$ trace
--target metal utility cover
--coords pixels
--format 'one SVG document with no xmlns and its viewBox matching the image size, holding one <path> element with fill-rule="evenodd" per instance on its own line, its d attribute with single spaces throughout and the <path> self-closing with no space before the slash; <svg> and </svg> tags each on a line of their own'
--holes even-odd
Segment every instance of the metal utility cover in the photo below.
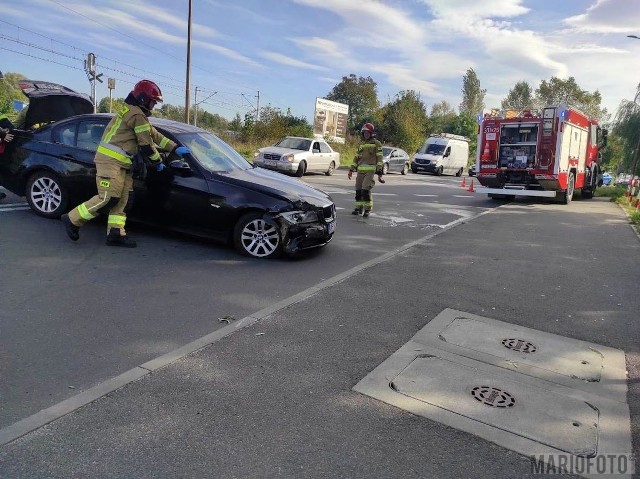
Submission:
<svg viewBox="0 0 640 479">
<path fill-rule="evenodd" d="M 562 375 L 591 382 L 600 381 L 603 364 L 603 355 L 594 349 L 586 346 L 582 343 L 571 339 L 549 334 L 545 335 L 540 332 L 524 331 L 522 329 L 510 328 L 505 325 L 499 326 L 468 317 L 457 317 L 439 333 L 441 340 L 464 348 L 489 354 L 510 360 L 555 372 Z"/>
<path fill-rule="evenodd" d="M 509 372 L 497 370 L 491 373 L 451 360 L 431 355 L 419 355 L 398 375 L 389 384 L 397 393 L 468 418 L 577 456 L 590 457 L 597 453 L 599 415 L 597 409 L 584 401 L 521 382 Z"/>
</svg>

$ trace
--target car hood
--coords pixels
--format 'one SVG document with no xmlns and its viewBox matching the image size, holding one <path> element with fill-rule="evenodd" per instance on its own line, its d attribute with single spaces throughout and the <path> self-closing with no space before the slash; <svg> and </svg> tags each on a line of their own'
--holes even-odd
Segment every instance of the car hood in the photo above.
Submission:
<svg viewBox="0 0 640 479">
<path fill-rule="evenodd" d="M 37 124 L 43 123 L 47 123 L 64 119 L 75 115 L 93 113 L 94 109 L 91 101 L 86 95 L 78 93 L 64 86 L 48 82 L 28 80 L 21 80 L 19 85 L 23 92 L 29 99 L 29 103 L 24 125 L 20 125 L 21 128 L 28 129 Z"/>
<path fill-rule="evenodd" d="M 285 199 L 295 204 L 301 202 L 305 202 L 315 207 L 323 207 L 333 203 L 331 197 L 327 194 L 306 184 L 300 180 L 282 175 L 283 174 L 260 168 L 253 168 L 248 170 L 237 170 L 226 173 L 211 174 L 212 178 L 216 178 L 223 177 L 225 181 L 272 196 Z"/>
<path fill-rule="evenodd" d="M 273 147 L 265 147 L 258 149 L 262 153 L 273 153 L 281 155 L 292 153 L 296 154 L 301 153 L 305 153 L 308 151 L 304 150 L 295 149 L 280 147 L 271 146 Z"/>
</svg>

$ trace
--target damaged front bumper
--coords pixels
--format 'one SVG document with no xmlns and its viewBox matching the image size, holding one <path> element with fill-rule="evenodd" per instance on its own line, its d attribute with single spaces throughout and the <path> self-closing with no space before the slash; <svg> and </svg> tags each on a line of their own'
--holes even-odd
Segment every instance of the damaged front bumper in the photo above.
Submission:
<svg viewBox="0 0 640 479">
<path fill-rule="evenodd" d="M 279 226 L 282 240 L 283 250 L 285 253 L 292 254 L 305 250 L 324 246 L 331 241 L 335 233 L 337 219 L 335 205 L 332 203 L 322 207 L 305 207 L 292 211 L 282 212 L 272 217 Z"/>
</svg>

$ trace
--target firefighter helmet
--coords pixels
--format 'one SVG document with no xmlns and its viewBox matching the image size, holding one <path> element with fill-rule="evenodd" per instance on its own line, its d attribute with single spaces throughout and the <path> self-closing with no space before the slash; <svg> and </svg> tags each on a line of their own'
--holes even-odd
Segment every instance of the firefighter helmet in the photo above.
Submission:
<svg viewBox="0 0 640 479">
<path fill-rule="evenodd" d="M 370 137 L 373 137 L 374 135 L 375 128 L 373 124 L 369 122 L 367 122 L 362 126 L 361 130 L 361 134 L 364 138 L 364 133 L 367 132 L 370 134 Z"/>
<path fill-rule="evenodd" d="M 138 101 L 139 106 L 151 111 L 156 102 L 163 102 L 162 94 L 160 89 L 157 84 L 149 80 L 140 80 L 134 87 L 132 94 L 134 98 Z"/>
</svg>

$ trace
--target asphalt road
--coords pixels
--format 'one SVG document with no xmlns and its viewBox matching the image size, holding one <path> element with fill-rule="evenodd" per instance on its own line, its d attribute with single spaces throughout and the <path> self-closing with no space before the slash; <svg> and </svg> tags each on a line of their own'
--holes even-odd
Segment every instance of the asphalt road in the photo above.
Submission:
<svg viewBox="0 0 640 479">
<path fill-rule="evenodd" d="M 0 429 L 147 361 L 173 350 L 226 324 L 221 318 L 241 318 L 349 269 L 433 232 L 497 206 L 493 201 L 460 188 L 461 178 L 390 174 L 385 185 L 376 185 L 374 192 L 374 214 L 368 219 L 352 216 L 354 181 L 347 180 L 345 171 L 339 170 L 335 176 L 307 175 L 304 181 L 331 194 L 338 208 L 338 231 L 331 244 L 300 259 L 258 260 L 243 257 L 225 246 L 165 232 L 131 227 L 129 233 L 139 241 L 139 248 L 132 250 L 108 248 L 104 245 L 104 225 L 97 222 L 84 226 L 78 244 L 68 240 L 59 222 L 38 217 L 25 206 L 24 200 L 11 195 L 0 203 L 0 222 L 3 232 L 0 238 L 0 289 L 2 293 L 0 315 L 0 347 L 4 360 L 0 362 L 0 398 Z"/>
<path fill-rule="evenodd" d="M 402 346 L 446 307 L 542 331 L 625 350 L 628 370 L 629 403 L 636 454 L 640 436 L 640 374 L 638 273 L 640 242 L 619 207 L 601 198 L 564 206 L 521 200 L 459 223 L 275 313 L 1 448 L 0 466 L 5 477 L 331 477 L 536 478 L 528 458 L 467 433 L 414 415 L 352 391 L 354 385 Z M 259 276 L 281 284 L 260 287 L 296 291 L 305 286 L 290 283 L 304 276 L 308 284 L 315 284 L 333 256 L 352 263 L 332 266 L 336 272 L 380 254 L 347 241 L 348 235 L 381 237 L 394 230 L 398 244 L 409 241 L 420 229 L 395 221 L 382 225 L 383 211 L 398 212 L 393 197 L 374 199 L 381 222 L 368 224 L 348 216 L 349 195 L 336 193 L 344 243 L 337 241 L 322 253 L 300 261 L 256 262 L 237 259 L 232 252 L 181 239 L 139 232 L 143 244 L 136 252 L 112 253 L 101 246 L 101 228 L 90 234 L 90 246 L 68 245 L 53 223 L 18 212 L 8 230 L 25 242 L 51 250 L 47 255 L 25 254 L 10 262 L 9 275 L 25 287 L 54 279 L 56 266 L 65 269 L 56 278 L 65 288 L 36 287 L 33 301 L 26 301 L 24 290 L 9 311 L 21 313 L 13 329 L 30 328 L 32 338 L 34 321 L 59 321 L 69 338 L 110 337 L 111 349 L 98 347 L 96 339 L 84 350 L 85 369 L 97 364 L 90 348 L 103 354 L 104 372 L 117 366 L 110 355 L 116 347 L 134 356 L 151 355 L 161 333 L 168 343 L 180 343 L 207 310 L 203 293 L 228 286 L 210 270 L 235 269 L 246 272 L 247 284 L 254 285 Z M 407 186 L 407 194 L 437 194 L 419 215 L 442 206 L 485 213 L 486 200 L 460 198 L 453 179 L 408 179 L 399 181 L 426 183 Z M 125 317 L 88 310 L 94 304 L 116 307 Z M 61 340 L 51 327 L 39 342 Z M 162 311 L 176 305 L 189 311 L 178 316 Z M 259 297 L 264 305 L 276 300 L 247 291 L 245 298 Z M 332 187 L 345 190 L 349 185 L 338 175 Z M 45 303 L 58 295 L 77 304 Z M 98 284 L 114 297 L 82 287 Z M 334 182 L 333 178 L 309 177 L 308 182 Z M 131 286 L 132 292 L 115 294 L 118 285 Z M 10 254 L 36 247 L 14 245 Z M 385 191 L 396 195 L 393 177 Z M 64 312 L 85 311 L 61 321 Z M 12 283 L 2 277 L 3 292 Z M 58 346 L 74 347 L 71 338 Z M 38 281 L 24 281 L 25 271 Z M 457 216 L 453 215 L 439 224 L 450 224 Z M 87 249 L 84 256 L 67 252 Z M 140 309 L 126 309 L 127 300 Z M 170 330 L 166 322 L 183 327 Z M 35 351 L 34 343 L 20 346 Z M 9 243 L 3 234 L 2 251 Z M 83 356 L 72 350 L 77 362 Z M 8 323 L 3 317 L 2 336 Z M 63 372 L 59 365 L 51 374 Z M 27 352 L 18 359 L 28 361 Z"/>
</svg>

